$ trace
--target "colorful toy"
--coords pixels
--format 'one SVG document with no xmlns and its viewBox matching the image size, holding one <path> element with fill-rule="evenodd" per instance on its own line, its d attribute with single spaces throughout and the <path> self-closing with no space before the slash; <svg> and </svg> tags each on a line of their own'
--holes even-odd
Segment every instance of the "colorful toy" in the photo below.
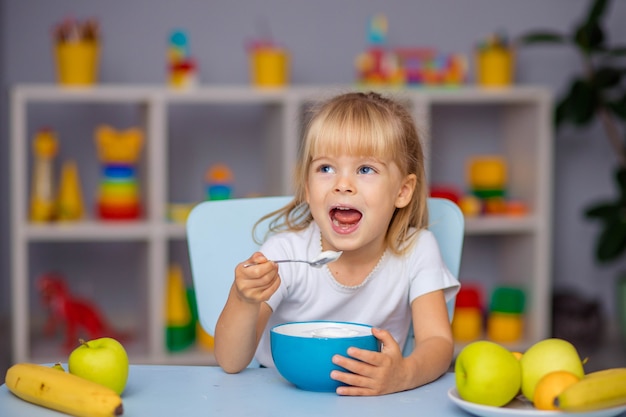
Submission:
<svg viewBox="0 0 626 417">
<path fill-rule="evenodd" d="M 486 40 L 481 42 L 477 45 L 475 54 L 477 83 L 484 87 L 497 87 L 508 86 L 513 82 L 514 74 L 514 56 L 513 51 L 509 44 L 508 38 L 502 34 L 497 33 L 488 36 Z"/>
<path fill-rule="evenodd" d="M 166 345 L 169 351 L 175 352 L 183 350 L 189 347 L 194 342 L 196 329 L 189 300 L 188 293 L 185 286 L 181 267 L 177 264 L 172 264 L 169 268 L 166 293 L 165 306 L 166 332 Z"/>
<path fill-rule="evenodd" d="M 507 177 L 507 166 L 504 158 L 497 155 L 486 155 L 469 158 L 468 163 L 468 180 L 470 187 L 475 195 L 480 198 L 503 197 L 506 195 Z"/>
<path fill-rule="evenodd" d="M 57 200 L 57 220 L 62 221 L 72 221 L 81 219 L 83 215 L 83 208 L 82 195 L 78 173 L 78 169 L 75 161 L 71 160 L 64 163 L 62 169 L 58 195 Z"/>
<path fill-rule="evenodd" d="M 377 14 L 372 17 L 368 23 L 368 40 L 369 44 L 374 45 L 382 45 L 386 44 L 387 40 L 388 24 L 388 20 L 384 14 Z"/>
<path fill-rule="evenodd" d="M 108 126 L 101 126 L 96 129 L 95 136 L 99 159 L 102 163 L 102 179 L 99 187 L 97 207 L 100 218 L 110 220 L 125 220 L 136 219 L 140 217 L 141 208 L 138 181 L 136 177 L 136 169 L 135 165 L 142 148 L 143 138 L 142 132 L 138 129 L 131 129 L 119 132 Z"/>
<path fill-rule="evenodd" d="M 454 315 L 452 322 L 452 330 L 455 341 L 460 342 L 469 342 L 480 338 L 483 331 L 483 314 L 484 308 L 482 300 L 482 289 L 477 284 L 464 283 L 456 298 Z"/>
<path fill-rule="evenodd" d="M 430 197 L 447 199 L 453 202 L 458 205 L 461 194 L 461 192 L 456 186 L 450 185 L 433 184 L 430 188 Z"/>
<path fill-rule="evenodd" d="M 181 224 L 185 224 L 189 215 L 191 211 L 197 203 L 169 203 L 167 206 L 167 217 L 168 221 L 175 223 Z"/>
<path fill-rule="evenodd" d="M 483 207 L 482 200 L 473 195 L 465 195 L 460 197 L 458 205 L 465 217 L 471 218 L 479 216 L 483 212 Z"/>
<path fill-rule="evenodd" d="M 524 323 L 523 316 L 525 300 L 524 292 L 521 289 L 513 287 L 498 287 L 493 291 L 491 299 L 489 316 L 487 322 L 487 335 L 490 340 L 500 343 L 513 343 L 518 341 L 522 338 Z"/>
<path fill-rule="evenodd" d="M 385 15 L 376 15 L 369 21 L 367 38 L 370 46 L 367 50 L 356 57 L 355 62 L 358 82 L 366 84 L 419 85 L 461 85 L 466 81 L 468 64 L 466 56 L 459 54 L 441 54 L 430 48 L 394 48 L 390 49 L 386 47 L 388 23 Z"/>
<path fill-rule="evenodd" d="M 53 163 L 58 151 L 58 143 L 55 132 L 48 128 L 45 128 L 38 131 L 35 136 L 32 146 L 34 161 L 34 170 L 32 180 L 31 198 L 30 207 L 30 220 L 34 222 L 48 222 L 53 220 L 55 216 L 55 208 L 53 178 Z"/>
<path fill-rule="evenodd" d="M 36 285 L 41 297 L 44 307 L 48 310 L 49 316 L 44 328 L 44 334 L 50 336 L 55 333 L 59 325 L 65 325 L 65 339 L 64 348 L 73 350 L 78 344 L 79 336 L 93 339 L 108 336 L 121 341 L 127 338 L 127 336 L 112 329 L 108 324 L 102 314 L 93 302 L 75 297 L 70 292 L 65 281 L 59 274 L 50 273 L 42 276 L 38 279 Z"/>
<path fill-rule="evenodd" d="M 471 194 L 480 201 L 480 205 L 481 213 L 489 215 L 497 214 L 501 215 L 520 216 L 527 214 L 527 207 L 523 202 L 509 199 L 507 190 L 508 184 L 508 172 L 507 163 L 504 157 L 497 155 L 482 155 L 469 158 L 467 164 L 467 176 L 468 184 Z M 474 201 L 466 201 L 467 204 L 462 204 L 462 211 L 475 215 L 477 206 Z"/>
<path fill-rule="evenodd" d="M 177 88 L 189 88 L 197 85 L 197 63 L 191 56 L 187 33 L 182 30 L 174 30 L 171 34 L 169 40 L 169 45 L 167 55 L 168 60 L 169 82 L 170 86 Z"/>
<path fill-rule="evenodd" d="M 208 169 L 205 175 L 206 189 L 206 194 L 207 200 L 222 200 L 231 198 L 232 192 L 232 188 L 233 176 L 232 172 L 228 166 L 224 164 L 216 164 Z"/>
<path fill-rule="evenodd" d="M 250 42 L 246 45 L 247 52 L 249 59 L 249 68 L 251 84 L 257 87 L 268 87 L 272 88 L 286 86 L 290 80 L 290 55 L 288 50 L 284 47 L 277 44 L 270 39 L 261 39 Z"/>
</svg>

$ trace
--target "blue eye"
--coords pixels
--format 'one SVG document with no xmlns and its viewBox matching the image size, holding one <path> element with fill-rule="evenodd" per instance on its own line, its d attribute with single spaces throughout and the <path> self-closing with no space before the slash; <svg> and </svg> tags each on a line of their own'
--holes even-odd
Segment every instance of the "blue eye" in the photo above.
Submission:
<svg viewBox="0 0 626 417">
<path fill-rule="evenodd" d="M 324 173 L 331 173 L 333 172 L 333 168 L 329 165 L 321 165 L 319 168 L 319 172 Z"/>
<path fill-rule="evenodd" d="M 359 168 L 358 173 L 361 174 L 371 174 L 376 173 L 375 169 L 369 166 L 363 166 Z"/>
</svg>

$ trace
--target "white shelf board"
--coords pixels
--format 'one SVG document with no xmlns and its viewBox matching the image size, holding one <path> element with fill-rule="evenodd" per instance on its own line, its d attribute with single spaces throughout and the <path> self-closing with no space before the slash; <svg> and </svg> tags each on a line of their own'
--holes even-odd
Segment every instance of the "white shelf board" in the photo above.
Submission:
<svg viewBox="0 0 626 417">
<path fill-rule="evenodd" d="M 372 89 L 409 98 L 429 101 L 434 104 L 489 104 L 517 103 L 533 101 L 548 94 L 545 90 L 537 87 L 487 88 L 480 88 L 472 86 L 450 87 L 417 87 L 405 89 L 395 88 L 382 88 L 378 86 L 345 85 L 325 86 L 306 85 L 281 88 L 259 88 L 243 85 L 200 86 L 188 89 L 173 89 L 163 85 L 144 85 L 102 84 L 90 87 L 66 87 L 49 84 L 22 84 L 14 88 L 16 92 L 29 100 L 40 101 L 70 102 L 99 101 L 108 102 L 145 101 L 158 95 L 173 103 L 212 103 L 226 104 L 231 103 L 282 103 L 289 98 L 299 99 L 309 97 L 313 98 L 332 95 L 328 92 L 365 91 Z"/>
<path fill-rule="evenodd" d="M 470 235 L 487 234 L 530 233 L 536 231 L 537 223 L 535 216 L 514 217 L 510 216 L 491 215 L 473 218 L 466 218 L 465 229 L 466 234 Z"/>
<path fill-rule="evenodd" d="M 85 221 L 84 222 L 68 223 L 28 224 L 25 229 L 25 236 L 31 241 L 102 241 L 106 240 L 110 241 L 123 240 L 144 240 L 148 239 L 153 231 L 152 226 L 146 222 L 109 222 Z"/>
</svg>

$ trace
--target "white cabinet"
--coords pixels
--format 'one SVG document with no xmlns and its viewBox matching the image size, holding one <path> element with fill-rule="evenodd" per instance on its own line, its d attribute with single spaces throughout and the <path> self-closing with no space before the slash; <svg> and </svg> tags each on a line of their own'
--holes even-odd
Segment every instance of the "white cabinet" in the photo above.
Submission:
<svg viewBox="0 0 626 417">
<path fill-rule="evenodd" d="M 163 305 L 167 268 L 172 260 L 182 264 L 189 275 L 184 226 L 166 221 L 167 203 L 199 201 L 204 198 L 203 173 L 213 163 L 226 162 L 235 172 L 235 196 L 289 194 L 306 108 L 315 101 L 352 88 L 348 86 L 312 86 L 263 91 L 245 86 L 202 87 L 191 91 L 176 91 L 160 86 L 105 85 L 83 89 L 71 89 L 48 85 L 17 85 L 11 91 L 11 189 L 13 360 L 43 362 L 65 359 L 60 339 L 44 339 L 40 332 L 45 312 L 38 301 L 35 283 L 37 276 L 53 268 L 63 269 L 74 288 L 92 296 L 111 321 L 133 332 L 126 344 L 134 363 L 212 363 L 211 354 L 197 350 L 173 354 L 166 350 Z M 527 291 L 527 328 L 522 346 L 550 335 L 552 163 L 551 98 L 546 89 L 523 87 L 490 91 L 472 88 L 395 90 L 389 92 L 407 101 L 423 131 L 430 180 L 434 183 L 453 183 L 463 188 L 465 160 L 471 155 L 482 153 L 500 153 L 508 159 L 510 173 L 509 192 L 529 204 L 529 215 L 521 218 L 496 217 L 468 219 L 461 278 L 483 282 L 486 289 L 501 283 L 523 285 Z M 110 124 L 120 129 L 137 125 L 145 131 L 145 144 L 138 170 L 146 216 L 137 222 L 99 222 L 91 213 L 99 172 L 92 132 L 99 124 Z M 31 167 L 30 147 L 33 135 L 42 124 L 59 130 L 60 154 L 78 160 L 87 217 L 83 222 L 64 224 L 31 224 L 28 219 Z"/>
</svg>

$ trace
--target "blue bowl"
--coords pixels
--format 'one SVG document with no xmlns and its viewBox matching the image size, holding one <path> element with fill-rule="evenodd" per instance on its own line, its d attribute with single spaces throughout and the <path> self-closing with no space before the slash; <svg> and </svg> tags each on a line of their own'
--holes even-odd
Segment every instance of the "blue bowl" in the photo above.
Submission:
<svg viewBox="0 0 626 417">
<path fill-rule="evenodd" d="M 347 348 L 354 347 L 375 351 L 379 351 L 379 341 L 371 334 L 371 326 L 357 323 L 325 321 L 310 321 L 306 322 L 294 322 L 282 324 L 273 327 L 270 332 L 271 349 L 274 362 L 279 373 L 288 381 L 303 390 L 323 392 L 334 392 L 336 388 L 344 384 L 330 378 L 331 370 L 345 371 L 346 370 L 332 363 L 332 358 L 336 353 L 347 357 Z"/>
</svg>

